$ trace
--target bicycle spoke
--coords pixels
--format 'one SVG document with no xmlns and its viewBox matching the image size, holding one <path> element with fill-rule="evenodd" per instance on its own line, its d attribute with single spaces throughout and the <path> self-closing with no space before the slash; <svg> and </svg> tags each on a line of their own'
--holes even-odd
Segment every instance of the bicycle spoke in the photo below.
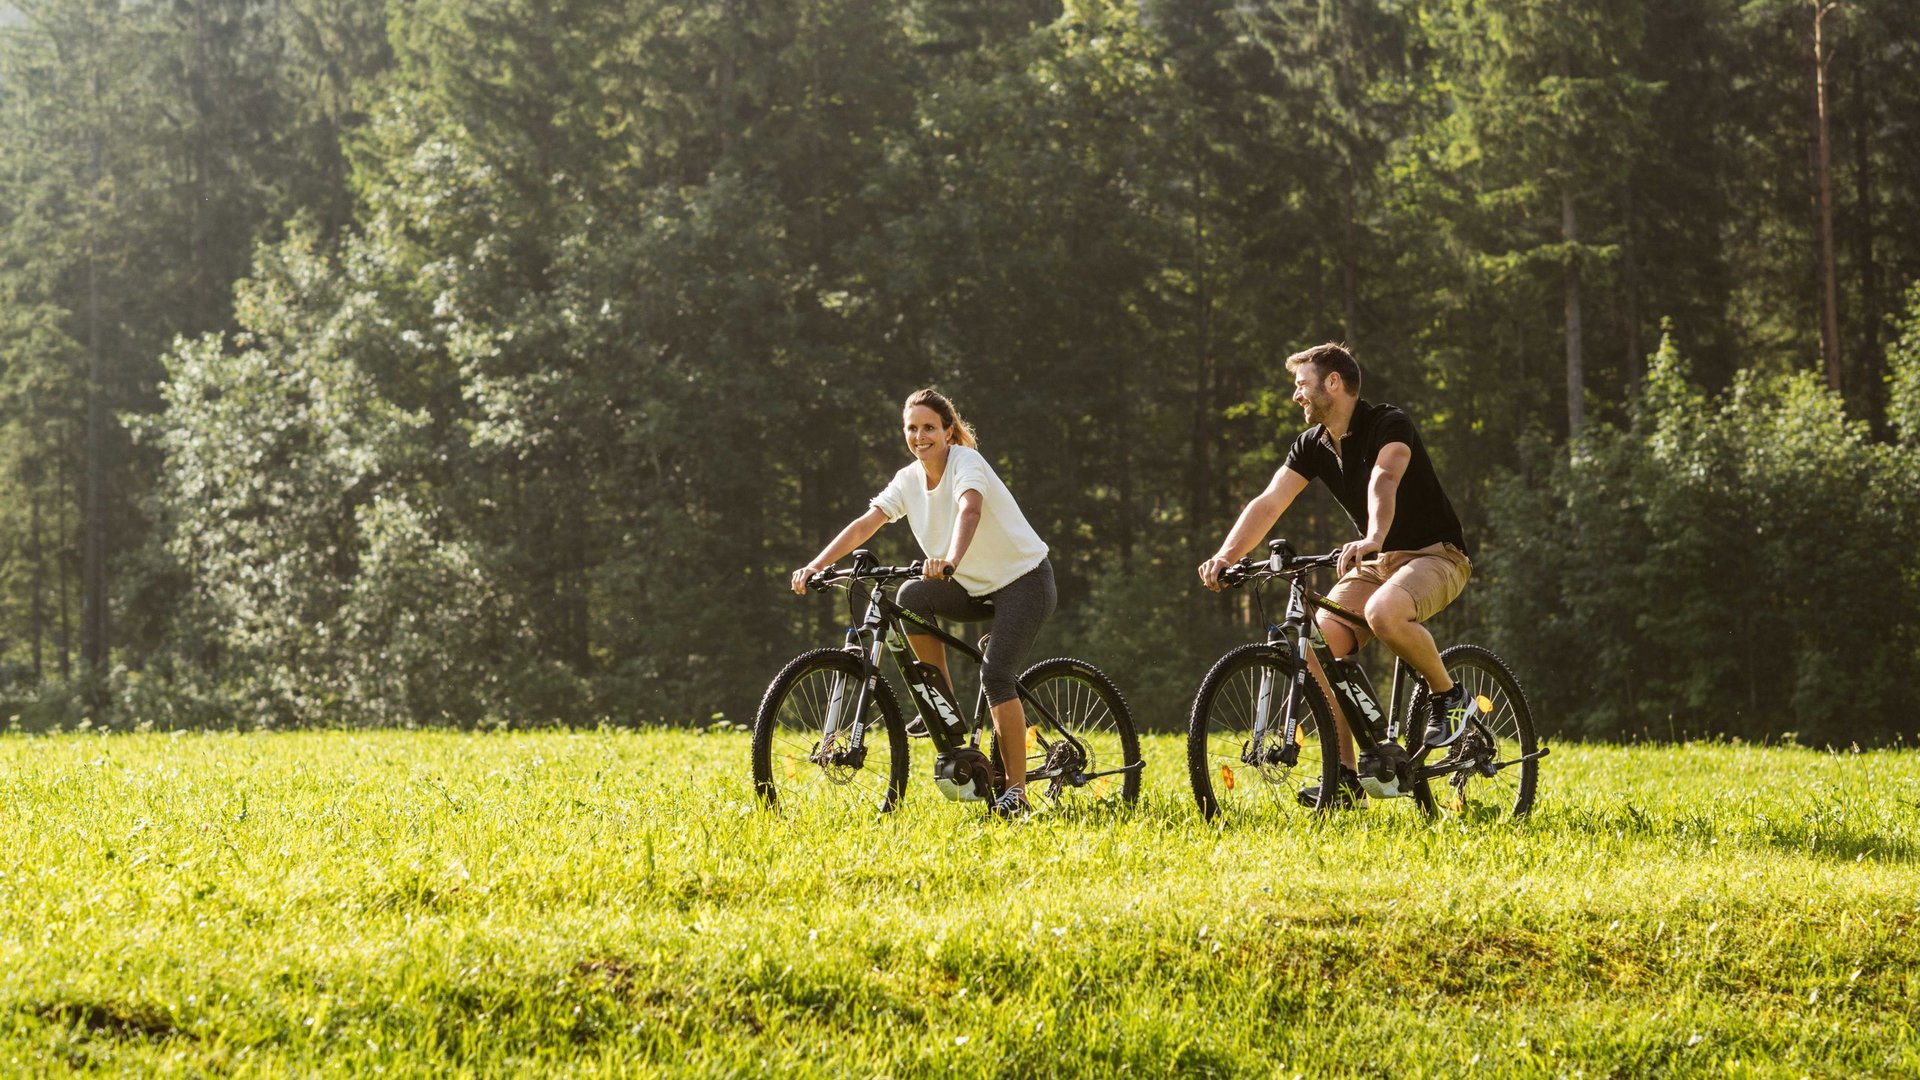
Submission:
<svg viewBox="0 0 1920 1080">
<path fill-rule="evenodd" d="M 1531 716 L 1517 683 L 1496 656 L 1475 646 L 1456 646 L 1442 653 L 1450 674 L 1474 704 L 1474 714 L 1468 730 L 1437 764 L 1455 769 L 1434 782 L 1433 794 L 1440 809 L 1472 817 L 1495 817 L 1505 814 L 1525 814 L 1531 807 L 1538 764 L 1526 757 L 1536 748 Z"/>
<path fill-rule="evenodd" d="M 1292 692 L 1292 665 L 1268 647 L 1250 646 L 1224 657 L 1203 683 L 1189 727 L 1189 773 L 1203 813 L 1233 817 L 1242 815 L 1305 812 L 1300 802 L 1301 788 L 1321 783 L 1330 753 L 1314 709 L 1301 700 L 1295 738 L 1295 762 L 1290 766 L 1279 760 L 1287 701 Z M 1271 689 L 1260 747 L 1253 746 L 1263 676 L 1271 676 Z"/>
<path fill-rule="evenodd" d="M 785 812 L 805 813 L 810 807 L 889 809 L 896 802 L 905 778 L 904 735 L 898 731 L 897 710 L 884 686 L 870 694 L 864 717 L 866 727 L 859 748 L 853 744 L 854 706 L 862 670 L 857 660 L 833 650 L 821 650 L 798 659 L 774 681 L 755 721 L 755 777 L 763 797 Z M 839 711 L 831 737 L 826 730 L 828 717 L 837 705 Z"/>
<path fill-rule="evenodd" d="M 1131 802 L 1137 795 L 1139 780 L 1138 762 L 1139 749 L 1125 701 L 1103 674 L 1078 660 L 1058 659 L 1040 662 L 1021 676 L 1021 685 L 1030 702 L 1026 751 L 1029 802 L 1042 798 L 1060 805 L 1069 802 Z"/>
</svg>

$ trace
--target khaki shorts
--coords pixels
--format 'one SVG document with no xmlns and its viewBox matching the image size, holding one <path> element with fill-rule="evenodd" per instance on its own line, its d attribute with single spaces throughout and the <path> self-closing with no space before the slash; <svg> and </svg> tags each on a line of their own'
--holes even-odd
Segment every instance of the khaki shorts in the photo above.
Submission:
<svg viewBox="0 0 1920 1080">
<path fill-rule="evenodd" d="M 1371 562 L 1364 562 L 1340 579 L 1326 594 L 1327 599 L 1356 614 L 1363 614 L 1368 600 L 1382 587 L 1398 588 L 1413 600 L 1418 621 L 1424 622 L 1443 609 L 1459 595 L 1471 575 L 1471 562 L 1462 551 L 1450 544 L 1442 542 L 1418 550 L 1385 552 Z M 1372 638 L 1371 632 L 1361 627 L 1355 627 L 1362 643 Z"/>
</svg>

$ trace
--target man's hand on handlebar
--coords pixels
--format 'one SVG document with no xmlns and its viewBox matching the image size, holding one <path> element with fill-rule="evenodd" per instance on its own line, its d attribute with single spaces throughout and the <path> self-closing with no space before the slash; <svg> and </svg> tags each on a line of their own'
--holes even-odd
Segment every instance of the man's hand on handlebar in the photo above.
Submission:
<svg viewBox="0 0 1920 1080">
<path fill-rule="evenodd" d="M 1364 538 L 1344 544 L 1340 550 L 1336 569 L 1338 574 L 1343 576 L 1359 566 L 1361 562 L 1377 555 L 1381 548 L 1381 543 Z"/>
</svg>

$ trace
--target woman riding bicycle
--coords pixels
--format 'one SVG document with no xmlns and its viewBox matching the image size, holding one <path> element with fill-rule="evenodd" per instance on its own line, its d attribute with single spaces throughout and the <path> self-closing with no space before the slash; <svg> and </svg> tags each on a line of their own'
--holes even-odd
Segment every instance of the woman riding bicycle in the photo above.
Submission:
<svg viewBox="0 0 1920 1080">
<path fill-rule="evenodd" d="M 1047 548 L 1026 520 L 1010 492 L 978 450 L 974 432 L 944 396 L 929 388 L 910 394 L 903 406 L 903 434 L 914 461 L 901 469 L 871 502 L 868 511 L 848 524 L 809 564 L 792 572 L 793 591 L 804 594 L 807 579 L 864 544 L 883 525 L 905 516 L 925 555 L 922 578 L 899 589 L 900 606 L 923 617 L 993 622 L 981 676 L 1002 753 L 1006 788 L 991 810 L 1005 817 L 1026 814 L 1025 779 L 1026 716 L 1016 690 L 1019 672 L 1043 622 L 1054 612 L 1057 596 Z M 944 645 L 929 635 L 908 636 L 915 656 L 939 670 L 945 687 L 952 687 Z"/>
</svg>

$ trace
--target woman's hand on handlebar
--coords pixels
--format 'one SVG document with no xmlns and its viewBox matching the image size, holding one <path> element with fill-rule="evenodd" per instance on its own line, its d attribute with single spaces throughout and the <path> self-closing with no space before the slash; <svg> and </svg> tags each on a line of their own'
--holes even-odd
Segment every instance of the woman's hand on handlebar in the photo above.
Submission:
<svg viewBox="0 0 1920 1080">
<path fill-rule="evenodd" d="M 807 591 L 807 583 L 809 578 L 821 572 L 824 568 L 818 566 L 810 565 L 793 571 L 790 580 L 792 591 L 798 595 L 804 595 Z"/>
<path fill-rule="evenodd" d="M 1223 572 L 1235 563 L 1222 556 L 1216 555 L 1199 564 L 1198 572 L 1202 585 L 1212 591 L 1219 592 L 1223 587 L 1220 579 Z"/>
<path fill-rule="evenodd" d="M 939 580 L 951 577 L 954 572 L 954 564 L 944 559 L 934 558 L 926 558 L 921 564 L 921 577 L 930 580 Z"/>
</svg>

